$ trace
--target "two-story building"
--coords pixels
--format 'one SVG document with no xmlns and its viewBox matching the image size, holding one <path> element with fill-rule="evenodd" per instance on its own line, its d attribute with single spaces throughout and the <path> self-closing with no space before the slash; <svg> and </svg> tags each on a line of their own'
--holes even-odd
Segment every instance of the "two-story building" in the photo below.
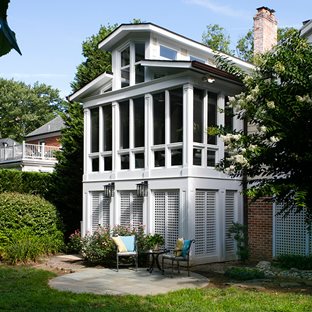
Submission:
<svg viewBox="0 0 312 312">
<path fill-rule="evenodd" d="M 233 240 L 226 233 L 233 220 L 242 222 L 243 208 L 240 179 L 232 179 L 228 176 L 215 170 L 216 163 L 224 157 L 224 144 L 218 137 L 207 135 L 208 126 L 220 125 L 242 129 L 243 125 L 235 119 L 224 114 L 228 97 L 241 92 L 242 85 L 235 77 L 217 68 L 214 64 L 214 53 L 209 47 L 151 23 L 121 25 L 99 44 L 99 48 L 112 53 L 112 73 L 104 73 L 70 96 L 68 100 L 82 102 L 84 107 L 84 146 L 83 205 L 83 234 L 95 231 L 99 224 L 112 226 L 118 224 L 134 226 L 141 224 L 145 225 L 147 233 L 158 233 L 164 235 L 167 248 L 174 248 L 178 236 L 196 240 L 192 258 L 196 263 L 232 259 L 236 254 Z M 252 65 L 228 56 L 232 61 L 245 70 L 250 70 Z"/>
</svg>

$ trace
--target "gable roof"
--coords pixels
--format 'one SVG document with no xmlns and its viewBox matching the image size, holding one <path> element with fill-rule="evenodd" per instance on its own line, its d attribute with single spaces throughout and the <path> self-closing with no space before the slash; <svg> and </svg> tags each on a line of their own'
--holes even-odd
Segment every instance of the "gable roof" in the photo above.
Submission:
<svg viewBox="0 0 312 312">
<path fill-rule="evenodd" d="M 4 145 L 11 146 L 18 144 L 18 142 L 10 138 L 0 138 L 0 148 L 4 146 Z"/>
<path fill-rule="evenodd" d="M 63 119 L 58 115 L 53 119 L 40 127 L 36 129 L 30 133 L 25 136 L 27 137 L 37 136 L 39 135 L 52 133 L 61 131 L 65 126 Z"/>
</svg>

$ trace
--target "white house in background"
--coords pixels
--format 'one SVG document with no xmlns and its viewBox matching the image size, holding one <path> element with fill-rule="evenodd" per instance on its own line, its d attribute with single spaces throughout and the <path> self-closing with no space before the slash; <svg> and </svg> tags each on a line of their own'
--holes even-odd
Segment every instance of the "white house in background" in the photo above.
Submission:
<svg viewBox="0 0 312 312">
<path fill-rule="evenodd" d="M 112 53 L 112 73 L 104 73 L 81 89 L 69 96 L 69 100 L 82 102 L 84 106 L 84 142 L 83 211 L 82 234 L 95 231 L 99 224 L 111 226 L 117 224 L 136 226 L 140 224 L 145 224 L 147 233 L 158 233 L 164 235 L 167 248 L 174 248 L 178 236 L 196 240 L 192 254 L 192 262 L 199 263 L 232 259 L 236 256 L 234 243 L 227 235 L 227 231 L 232 221 L 242 222 L 242 209 L 241 180 L 231 178 L 214 169 L 215 164 L 224 157 L 224 144 L 219 138 L 207 135 L 207 128 L 216 124 L 242 129 L 243 125 L 236 119 L 226 118 L 222 110 L 226 108 L 227 97 L 239 93 L 242 87 L 241 83 L 233 76 L 215 67 L 213 50 L 204 45 L 151 23 L 121 25 L 99 44 L 99 48 Z M 250 70 L 252 65 L 235 58 L 228 57 L 245 70 Z M 143 194 L 136 191 L 143 188 Z"/>
<path fill-rule="evenodd" d="M 57 161 L 54 153 L 60 149 L 60 143 L 61 131 L 64 126 L 64 122 L 60 116 L 55 117 L 55 118 L 28 134 L 23 142 L 19 143 L 11 139 L 0 139 L 0 168 L 7 169 L 15 169 L 25 171 L 52 172 Z"/>
<path fill-rule="evenodd" d="M 304 20 L 303 25 L 300 30 L 301 34 L 302 37 L 307 38 L 307 39 L 311 44 L 312 42 L 312 19 L 306 21 L 305 22 Z"/>
</svg>

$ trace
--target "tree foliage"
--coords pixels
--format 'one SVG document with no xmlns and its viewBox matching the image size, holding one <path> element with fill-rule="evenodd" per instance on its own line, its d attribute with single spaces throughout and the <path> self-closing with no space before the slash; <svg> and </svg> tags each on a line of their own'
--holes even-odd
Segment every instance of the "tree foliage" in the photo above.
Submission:
<svg viewBox="0 0 312 312">
<path fill-rule="evenodd" d="M 51 192 L 54 196 L 50 200 L 56 205 L 62 217 L 66 234 L 72 233 L 76 229 L 80 228 L 80 222 L 82 219 L 82 185 L 83 163 L 83 111 L 82 106 L 78 103 L 69 103 L 66 111 L 61 114 L 65 124 L 61 138 L 62 151 L 58 152 L 56 156 L 58 160 L 53 175 L 54 186 Z"/>
<path fill-rule="evenodd" d="M 59 96 L 59 92 L 58 90 L 44 84 L 35 83 L 33 86 L 27 85 L 25 83 L 12 80 L 8 80 L 0 78 L 0 138 L 8 137 L 18 141 L 21 141 L 25 136 L 27 134 L 54 118 L 56 113 L 63 109 L 65 104 Z"/>
<path fill-rule="evenodd" d="M 102 73 L 111 71 L 111 53 L 100 49 L 98 49 L 98 44 L 116 28 L 118 24 L 110 25 L 105 26 L 101 26 L 98 33 L 86 39 L 82 44 L 82 55 L 86 60 L 77 66 L 77 71 L 71 86 L 74 92 L 78 90 L 94 79 Z"/>
<path fill-rule="evenodd" d="M 214 50 L 223 52 L 229 54 L 233 54 L 233 51 L 230 50 L 230 36 L 226 34 L 225 29 L 217 24 L 210 24 L 206 26 L 206 30 L 202 35 L 202 42 L 209 47 Z"/>
<path fill-rule="evenodd" d="M 238 118 L 247 122 L 254 130 L 247 133 L 240 131 L 227 132 L 224 128 L 210 129 L 210 133 L 218 133 L 224 141 L 228 155 L 218 165 L 219 169 L 234 177 L 247 175 L 249 185 L 248 194 L 256 198 L 263 196 L 273 196 L 273 200 L 283 204 L 285 213 L 293 209 L 306 211 L 306 220 L 311 223 L 312 217 L 312 47 L 305 39 L 301 38 L 297 31 L 292 31 L 271 51 L 257 58 L 257 68 L 249 75 L 240 73 L 246 88 L 243 92 L 229 99 L 229 104 Z M 229 67 L 234 66 L 228 63 Z"/>
</svg>

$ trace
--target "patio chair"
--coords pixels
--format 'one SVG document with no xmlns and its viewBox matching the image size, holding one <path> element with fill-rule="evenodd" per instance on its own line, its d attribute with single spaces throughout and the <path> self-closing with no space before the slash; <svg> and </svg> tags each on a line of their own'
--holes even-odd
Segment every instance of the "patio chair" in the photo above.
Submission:
<svg viewBox="0 0 312 312">
<path fill-rule="evenodd" d="M 162 260 L 162 272 L 164 275 L 164 261 L 167 260 L 171 260 L 172 272 L 173 275 L 173 270 L 174 260 L 175 262 L 176 260 L 177 264 L 178 273 L 180 273 L 180 262 L 186 262 L 187 266 L 188 276 L 190 276 L 189 265 L 189 257 L 191 246 L 195 241 L 196 240 L 188 240 L 178 239 L 177 241 L 176 248 L 169 254 L 167 254 L 163 255 Z"/>
<path fill-rule="evenodd" d="M 113 240 L 116 245 L 116 251 L 117 269 L 117 273 L 119 270 L 119 257 L 130 257 L 134 258 L 136 270 L 138 269 L 138 250 L 137 246 L 136 237 L 133 235 L 129 236 L 120 236 L 112 237 Z"/>
</svg>

